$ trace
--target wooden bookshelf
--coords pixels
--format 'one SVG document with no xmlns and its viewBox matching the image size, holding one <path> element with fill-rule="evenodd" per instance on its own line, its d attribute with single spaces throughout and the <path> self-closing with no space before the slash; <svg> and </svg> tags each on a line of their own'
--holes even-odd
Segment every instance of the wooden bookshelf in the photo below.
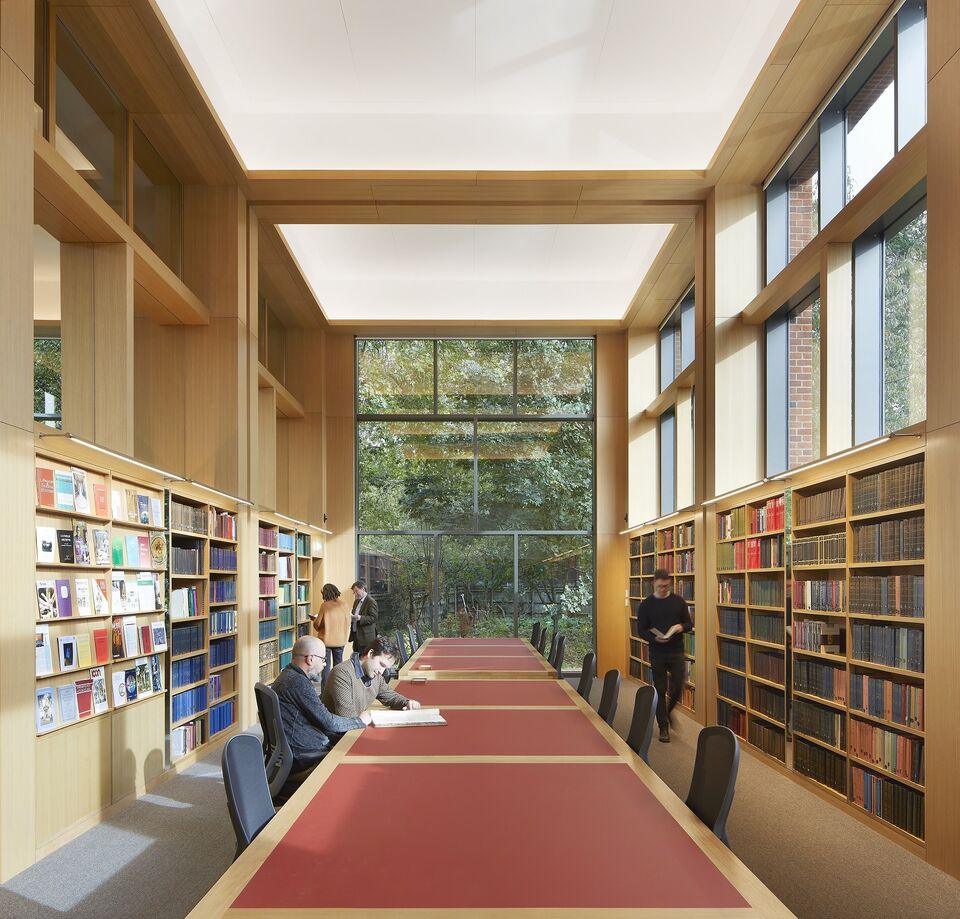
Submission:
<svg viewBox="0 0 960 919">
<path fill-rule="evenodd" d="M 697 687 L 699 679 L 697 648 L 697 576 L 698 568 L 697 547 L 701 538 L 701 515 L 688 516 L 663 527 L 642 530 L 629 540 L 629 609 L 627 625 L 628 658 L 627 675 L 640 682 L 652 684 L 648 643 L 636 635 L 636 612 L 642 600 L 652 592 L 652 575 L 657 568 L 664 568 L 671 573 L 673 591 L 687 602 L 695 631 L 683 635 L 687 672 L 685 677 L 683 697 L 678 704 L 699 720 L 703 718 L 697 706 Z"/>
<path fill-rule="evenodd" d="M 310 617 L 316 613 L 316 608 L 313 603 L 313 579 L 314 575 L 313 546 L 313 537 L 309 531 L 298 530 L 296 534 L 296 615 L 295 619 L 296 627 L 296 638 L 310 633 L 311 624 Z"/>
<path fill-rule="evenodd" d="M 258 578 L 259 582 L 258 601 L 258 681 L 268 683 L 272 682 L 279 673 L 279 604 L 278 589 L 279 525 L 261 515 L 258 524 Z"/>
<path fill-rule="evenodd" d="M 213 740 L 238 725 L 237 694 L 239 687 L 239 633 L 238 578 L 239 564 L 238 516 L 236 508 L 229 509 L 211 504 L 208 508 L 209 530 L 208 583 L 208 625 L 209 647 L 208 653 L 209 739 Z"/>
<path fill-rule="evenodd" d="M 278 633 L 279 669 L 283 669 L 292 660 L 292 649 L 296 635 L 297 563 L 296 545 L 297 533 L 295 529 L 278 526 L 277 575 Z"/>
</svg>

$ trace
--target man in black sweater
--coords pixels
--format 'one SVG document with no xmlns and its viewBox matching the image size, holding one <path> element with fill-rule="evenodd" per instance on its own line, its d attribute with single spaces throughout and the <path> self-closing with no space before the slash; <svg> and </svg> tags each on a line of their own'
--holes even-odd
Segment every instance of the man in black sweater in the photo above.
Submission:
<svg viewBox="0 0 960 919">
<path fill-rule="evenodd" d="M 637 610 L 637 635 L 649 642 L 649 656 L 654 685 L 658 693 L 657 716 L 660 742 L 669 742 L 669 726 L 672 721 L 672 710 L 681 698 L 684 683 L 685 661 L 682 633 L 692 631 L 693 627 L 687 603 L 672 591 L 670 574 L 664 568 L 654 571 L 653 594 L 644 599 Z"/>
</svg>

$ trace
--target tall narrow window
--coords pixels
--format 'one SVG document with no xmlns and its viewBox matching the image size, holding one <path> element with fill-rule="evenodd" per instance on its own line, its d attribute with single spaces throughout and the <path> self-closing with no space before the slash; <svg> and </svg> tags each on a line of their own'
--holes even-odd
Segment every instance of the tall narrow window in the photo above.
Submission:
<svg viewBox="0 0 960 919">
<path fill-rule="evenodd" d="M 133 133 L 134 188 L 134 205 L 133 209 L 134 229 L 175 273 L 180 273 L 181 242 L 182 187 L 179 181 L 138 126 L 135 123 Z"/>
<path fill-rule="evenodd" d="M 659 449 L 660 511 L 661 515 L 672 513 L 676 508 L 676 420 L 674 407 L 662 413 L 659 420 Z"/>
<path fill-rule="evenodd" d="M 846 132 L 846 201 L 852 199 L 883 167 L 894 155 L 896 147 L 895 106 L 895 54 L 892 50 L 867 79 L 847 107 L 845 112 Z"/>
<path fill-rule="evenodd" d="M 660 369 L 659 378 L 660 390 L 666 389 L 695 359 L 695 292 L 692 284 L 661 325 L 659 333 L 659 361 Z"/>
<path fill-rule="evenodd" d="M 62 380 L 61 367 L 61 339 L 58 325 L 46 325 L 36 324 L 34 338 L 34 419 L 52 427 L 61 428 L 62 403 L 61 384 Z"/>
</svg>

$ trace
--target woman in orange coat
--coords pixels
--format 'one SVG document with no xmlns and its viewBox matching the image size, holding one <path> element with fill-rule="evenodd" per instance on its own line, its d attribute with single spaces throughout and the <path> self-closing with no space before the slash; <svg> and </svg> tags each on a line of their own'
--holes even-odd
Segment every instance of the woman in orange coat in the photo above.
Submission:
<svg viewBox="0 0 960 919">
<path fill-rule="evenodd" d="M 351 615 L 351 606 L 341 596 L 339 589 L 333 584 L 327 583 L 321 588 L 323 600 L 313 620 L 313 630 L 315 635 L 325 643 L 327 650 L 326 655 L 327 665 L 323 672 L 322 683 L 325 683 L 327 675 L 334 666 L 342 661 L 344 648 L 349 638 Z"/>
</svg>

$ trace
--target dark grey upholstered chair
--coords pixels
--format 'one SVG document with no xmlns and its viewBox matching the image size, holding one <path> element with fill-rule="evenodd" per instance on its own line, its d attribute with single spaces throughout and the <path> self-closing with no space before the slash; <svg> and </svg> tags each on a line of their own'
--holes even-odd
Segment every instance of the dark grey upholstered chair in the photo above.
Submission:
<svg viewBox="0 0 960 919">
<path fill-rule="evenodd" d="M 648 755 L 656 716 L 656 710 L 658 698 L 656 689 L 650 685 L 644 685 L 638 689 L 635 698 L 634 711 L 630 728 L 626 741 L 629 747 L 645 762 L 649 765 Z"/>
<path fill-rule="evenodd" d="M 412 624 L 408 624 L 406 628 L 411 648 L 411 655 L 418 650 L 420 644 Z"/>
<path fill-rule="evenodd" d="M 402 630 L 398 629 L 395 632 L 396 641 L 399 657 L 400 666 L 403 666 L 408 661 L 408 655 L 406 649 L 406 642 L 405 642 Z"/>
<path fill-rule="evenodd" d="M 557 642 L 553 658 L 549 662 L 553 669 L 557 672 L 558 678 L 562 675 L 562 669 L 565 650 L 565 635 L 561 633 Z"/>
<path fill-rule="evenodd" d="M 537 647 L 540 635 L 541 629 L 541 625 L 539 621 L 536 621 L 533 625 L 530 642 L 533 647 Z"/>
<path fill-rule="evenodd" d="M 279 700 L 274 690 L 269 685 L 259 682 L 255 686 L 255 695 L 259 718 L 264 737 L 263 748 L 263 761 L 271 798 L 277 798 L 289 778 L 293 763 L 293 755 L 284 731 L 281 718 Z"/>
<path fill-rule="evenodd" d="M 546 647 L 547 633 L 545 628 L 541 630 L 538 642 L 536 646 L 537 650 L 539 654 L 543 655 Z"/>
<path fill-rule="evenodd" d="M 555 629 L 552 635 L 549 646 L 549 651 L 547 655 L 547 660 L 552 666 L 552 662 L 556 654 L 557 643 L 558 643 L 560 633 Z"/>
<path fill-rule="evenodd" d="M 236 734 L 228 740 L 222 755 L 222 768 L 228 808 L 237 841 L 235 858 L 239 856 L 275 814 L 265 771 L 260 741 L 251 734 Z"/>
<path fill-rule="evenodd" d="M 694 769 L 686 804 L 691 810 L 723 843 L 729 847 L 725 825 L 734 796 L 739 762 L 739 745 L 736 735 L 729 729 L 723 726 L 710 726 L 701 730 L 698 738 Z"/>
<path fill-rule="evenodd" d="M 605 721 L 608 725 L 612 725 L 617 709 L 621 678 L 619 670 L 615 668 L 610 670 L 605 674 L 601 699 L 597 712 L 601 719 Z"/>
<path fill-rule="evenodd" d="M 581 697 L 589 702 L 590 693 L 592 689 L 593 682 L 596 675 L 596 657 L 595 653 L 591 651 L 584 656 L 582 665 L 580 678 L 577 689 L 577 692 Z"/>
<path fill-rule="evenodd" d="M 417 643 L 417 648 L 423 644 L 423 639 L 421 633 L 419 623 L 419 619 L 414 625 L 415 636 Z"/>
</svg>

